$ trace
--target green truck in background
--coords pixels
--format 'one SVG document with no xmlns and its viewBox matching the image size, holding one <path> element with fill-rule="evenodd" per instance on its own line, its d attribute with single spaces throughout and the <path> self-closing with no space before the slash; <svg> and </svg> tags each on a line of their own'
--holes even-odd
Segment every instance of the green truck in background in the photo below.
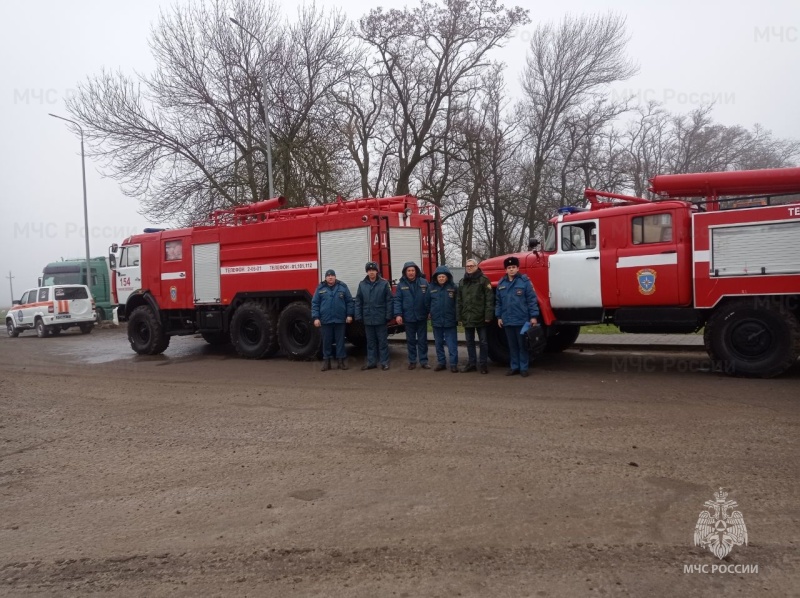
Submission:
<svg viewBox="0 0 800 598">
<path fill-rule="evenodd" d="M 64 284 L 88 284 L 96 305 L 97 321 L 109 320 L 113 319 L 113 308 L 115 307 L 112 289 L 112 274 L 107 257 L 90 258 L 91 282 L 86 282 L 86 259 L 72 259 L 53 262 L 46 265 L 43 270 L 40 286 L 50 286 Z"/>
</svg>

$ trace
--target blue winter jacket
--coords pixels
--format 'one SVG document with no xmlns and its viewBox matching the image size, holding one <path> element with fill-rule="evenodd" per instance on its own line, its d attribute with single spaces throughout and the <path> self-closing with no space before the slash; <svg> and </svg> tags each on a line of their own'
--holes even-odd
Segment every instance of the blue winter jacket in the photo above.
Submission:
<svg viewBox="0 0 800 598">
<path fill-rule="evenodd" d="M 354 301 L 348 287 L 344 282 L 337 280 L 333 286 L 329 286 L 326 281 L 322 281 L 314 293 L 311 304 L 312 312 L 312 319 L 320 319 L 322 324 L 337 324 L 346 323 L 346 318 L 354 316 Z"/>
<path fill-rule="evenodd" d="M 378 276 L 374 282 L 370 281 L 367 275 L 359 284 L 355 301 L 355 320 L 363 320 L 364 325 L 385 325 L 392 317 L 393 298 L 389 282 Z"/>
<path fill-rule="evenodd" d="M 495 298 L 495 316 L 503 320 L 503 325 L 514 326 L 522 326 L 532 318 L 539 317 L 539 309 L 536 295 L 531 282 L 525 274 L 519 274 L 511 281 L 506 274 L 498 283 Z"/>
<path fill-rule="evenodd" d="M 433 327 L 457 327 L 457 287 L 453 281 L 451 271 L 445 266 L 439 266 L 436 270 L 429 285 L 429 309 L 431 316 Z M 445 274 L 447 277 L 447 281 L 443 286 L 438 283 L 438 274 Z"/>
<path fill-rule="evenodd" d="M 427 321 L 429 284 L 420 268 L 412 260 L 403 265 L 403 274 L 397 285 L 394 300 L 394 315 L 402 317 L 404 321 L 412 323 L 417 322 Z M 415 267 L 417 275 L 414 282 L 410 282 L 405 275 L 407 267 Z"/>
</svg>

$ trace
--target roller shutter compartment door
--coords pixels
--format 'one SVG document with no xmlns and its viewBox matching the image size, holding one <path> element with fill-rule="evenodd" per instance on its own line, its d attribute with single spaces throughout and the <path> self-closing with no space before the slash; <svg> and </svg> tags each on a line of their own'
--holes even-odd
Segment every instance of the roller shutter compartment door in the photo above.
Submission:
<svg viewBox="0 0 800 598">
<path fill-rule="evenodd" d="M 320 232 L 318 237 L 319 247 L 319 278 L 321 282 L 324 278 L 324 273 L 329 269 L 336 271 L 337 279 L 346 283 L 354 298 L 359 283 L 366 275 L 364 270 L 366 262 L 370 261 L 371 235 L 370 226 L 357 228 Z"/>
<path fill-rule="evenodd" d="M 194 302 L 200 304 L 220 304 L 220 276 L 219 243 L 205 244 L 193 245 L 193 280 Z"/>
<path fill-rule="evenodd" d="M 407 262 L 411 261 L 415 262 L 420 269 L 424 271 L 424 266 L 422 262 L 421 231 L 416 228 L 405 228 L 391 227 L 390 233 L 391 261 L 393 284 L 403 276 L 403 265 Z M 429 280 L 433 272 L 425 272 L 426 276 Z"/>
</svg>

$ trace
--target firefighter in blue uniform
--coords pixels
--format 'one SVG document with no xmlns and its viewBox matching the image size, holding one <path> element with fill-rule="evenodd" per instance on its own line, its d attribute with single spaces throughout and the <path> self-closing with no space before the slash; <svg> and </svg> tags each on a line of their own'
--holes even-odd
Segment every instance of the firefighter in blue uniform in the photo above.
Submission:
<svg viewBox="0 0 800 598">
<path fill-rule="evenodd" d="M 536 296 L 532 284 L 526 275 L 519 273 L 519 258 L 511 256 L 505 259 L 504 264 L 506 275 L 498 282 L 495 301 L 495 314 L 498 319 L 498 326 L 504 329 L 508 341 L 510 357 L 510 367 L 506 374 L 509 376 L 518 374 L 524 377 L 528 377 L 529 361 L 529 355 L 525 337 L 521 335 L 521 330 L 526 323 L 536 325 L 540 313 Z"/>
<path fill-rule="evenodd" d="M 315 327 L 322 327 L 322 343 L 323 361 L 322 372 L 331 369 L 331 361 L 334 342 L 336 346 L 336 357 L 339 369 L 347 370 L 345 340 L 345 326 L 353 321 L 354 309 L 354 301 L 349 289 L 345 283 L 337 280 L 335 271 L 330 269 L 325 272 L 325 278 L 316 289 L 312 299 L 312 316 Z"/>
</svg>

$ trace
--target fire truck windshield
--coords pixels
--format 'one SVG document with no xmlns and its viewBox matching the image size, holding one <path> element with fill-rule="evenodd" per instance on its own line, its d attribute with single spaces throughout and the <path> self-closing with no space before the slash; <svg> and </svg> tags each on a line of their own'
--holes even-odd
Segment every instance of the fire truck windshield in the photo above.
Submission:
<svg viewBox="0 0 800 598">
<path fill-rule="evenodd" d="M 548 224 L 545 236 L 543 247 L 543 251 L 547 252 L 551 252 L 555 251 L 556 247 L 556 232 L 555 225 L 551 224 Z"/>
</svg>

